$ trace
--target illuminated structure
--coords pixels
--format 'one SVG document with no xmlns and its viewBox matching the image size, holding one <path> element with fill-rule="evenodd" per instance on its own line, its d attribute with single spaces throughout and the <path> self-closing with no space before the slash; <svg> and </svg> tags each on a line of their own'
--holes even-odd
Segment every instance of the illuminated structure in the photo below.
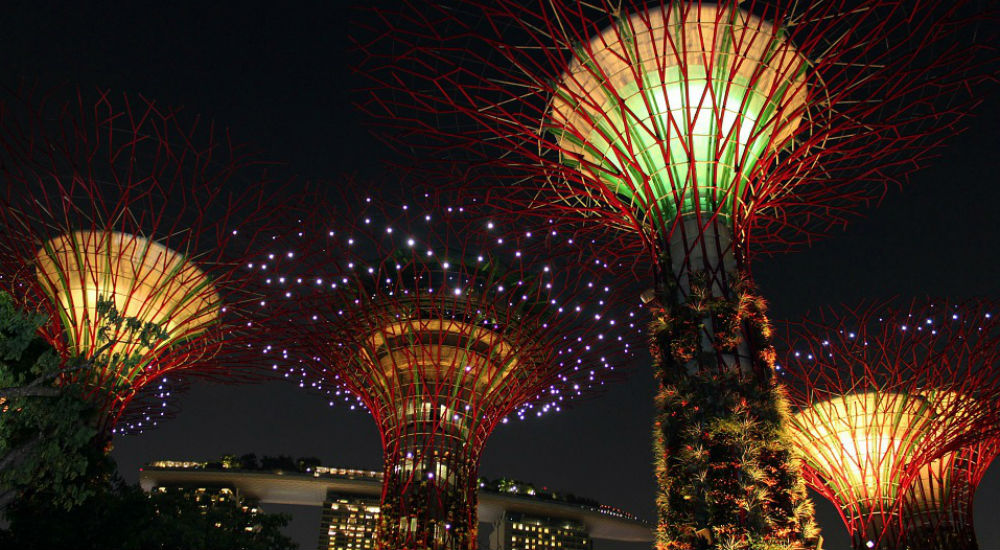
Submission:
<svg viewBox="0 0 1000 550">
<path fill-rule="evenodd" d="M 520 512 L 502 512 L 494 523 L 490 538 L 490 548 L 516 550 L 589 550 L 592 546 L 586 526 L 581 522 L 568 518 L 557 519 L 531 516 Z M 329 494 L 324 504 L 319 546 L 320 550 L 375 549 L 375 532 L 379 516 L 379 502 L 377 498 L 346 494 Z"/>
<path fill-rule="evenodd" d="M 558 520 L 549 518 L 533 517 L 518 513 L 504 514 L 491 536 L 491 547 L 518 550 L 590 550 L 592 545 L 584 526 L 571 520 Z"/>
<path fill-rule="evenodd" d="M 69 345 L 73 355 L 90 356 L 102 354 L 123 358 L 140 357 L 145 364 L 154 359 L 158 350 L 196 335 L 218 321 L 221 300 L 210 280 L 197 265 L 180 254 L 142 237 L 110 231 L 75 231 L 43 243 L 34 261 L 37 277 L 49 299 L 58 304 L 58 312 L 69 332 Z M 120 316 L 133 318 L 144 324 L 151 323 L 164 330 L 167 336 L 154 342 L 143 342 L 136 338 L 111 338 L 105 342 L 101 339 L 101 331 L 107 324 L 106 314 L 97 313 L 102 300 Z M 139 362 L 130 372 L 118 373 L 128 381 L 147 366 Z"/>
<path fill-rule="evenodd" d="M 39 330 L 64 358 L 62 383 L 78 383 L 97 410 L 95 422 L 103 440 L 120 431 L 141 430 L 156 424 L 169 408 L 168 397 L 189 374 L 230 379 L 249 376 L 260 355 L 255 345 L 259 298 L 253 271 L 245 268 L 245 259 L 254 253 L 251 236 L 268 221 L 263 199 L 268 192 L 251 158 L 194 120 L 188 125 L 173 111 L 147 100 L 116 102 L 105 92 L 96 101 L 60 104 L 10 97 L 0 106 L 3 182 L 0 253 L 2 287 L 26 310 L 44 313 L 49 320 Z"/>
<path fill-rule="evenodd" d="M 319 543 L 320 550 L 355 550 L 376 547 L 373 534 L 378 522 L 382 472 L 320 466 L 306 472 L 235 469 L 204 462 L 186 461 L 158 461 L 146 465 L 140 472 L 140 485 L 147 491 L 177 487 L 199 488 L 226 487 L 242 498 L 251 498 L 266 506 L 272 504 L 323 507 Z M 554 493 L 523 482 L 480 479 L 479 519 L 491 527 L 490 548 L 498 550 L 543 549 L 554 545 L 568 550 L 577 547 L 589 548 L 592 539 L 615 541 L 648 542 L 652 540 L 651 526 L 628 513 L 587 499 Z"/>
<path fill-rule="evenodd" d="M 300 305 L 296 340 L 290 347 L 291 373 L 313 370 L 333 392 L 343 388 L 360 399 L 372 414 L 382 436 L 385 470 L 378 535 L 378 548 L 471 549 L 476 543 L 477 470 L 481 451 L 494 427 L 509 416 L 560 410 L 564 401 L 600 384 L 629 353 L 629 341 L 640 334 L 626 314 L 607 313 L 622 299 L 600 280 L 598 270 L 568 262 L 558 255 L 576 251 L 559 244 L 558 238 L 547 233 L 533 239 L 549 246 L 545 260 L 532 259 L 532 238 L 492 234 L 484 222 L 469 223 L 449 218 L 445 211 L 418 215 L 405 206 L 390 214 L 369 201 L 345 204 L 358 223 L 331 223 L 325 207 L 322 221 L 302 224 L 310 229 L 332 227 L 313 243 L 304 237 L 291 252 L 278 252 L 266 268 L 267 278 Z M 296 357 L 310 358 L 300 365 Z"/>
<path fill-rule="evenodd" d="M 252 520 L 253 515 L 258 514 L 260 510 L 255 500 L 251 498 L 245 498 L 236 490 L 223 484 L 215 485 L 208 484 L 203 486 L 158 486 L 152 489 L 157 493 L 179 493 L 184 497 L 198 504 L 200 508 L 205 509 L 225 506 L 238 508 L 248 515 L 248 519 Z"/>
<path fill-rule="evenodd" d="M 375 548 L 375 531 L 379 516 L 379 500 L 377 495 L 366 496 L 330 492 L 324 502 L 320 530 L 320 538 L 318 548 L 322 550 L 371 550 Z"/>
<path fill-rule="evenodd" d="M 1000 325 L 989 313 L 994 304 L 976 303 L 954 305 L 945 304 L 903 307 L 879 304 L 822 316 L 789 327 L 789 349 L 782 370 L 793 404 L 792 438 L 803 459 L 805 476 L 811 487 L 837 505 L 857 548 L 976 548 L 971 515 L 971 501 L 975 488 L 996 452 L 998 412 L 994 404 L 1000 392 L 1000 341 Z"/>
<path fill-rule="evenodd" d="M 949 451 L 923 468 L 903 496 L 902 519 L 907 541 L 915 548 L 949 548 L 974 550 L 978 548 L 973 519 L 973 498 L 977 487 L 993 461 L 1000 452 L 1000 435 L 984 436 L 973 438 L 973 443 L 964 445 L 956 451 Z M 952 422 L 953 418 L 941 418 L 941 422 Z"/>
<path fill-rule="evenodd" d="M 364 70 L 375 82 L 366 109 L 388 127 L 385 138 L 417 151 L 416 162 L 442 174 L 461 173 L 456 186 L 519 219 L 537 215 L 543 224 L 572 225 L 602 233 L 613 227 L 626 240 L 601 250 L 605 261 L 628 254 L 654 266 L 655 286 L 642 297 L 658 307 L 650 334 L 659 380 L 656 450 L 661 520 L 660 547 L 702 548 L 723 544 L 809 545 L 816 534 L 797 469 L 782 435 L 783 407 L 774 386 L 768 321 L 747 275 L 750 256 L 762 250 L 775 251 L 815 238 L 845 221 L 853 209 L 881 197 L 887 183 L 902 183 L 966 112 L 979 48 L 962 44 L 955 13 L 964 2 L 864 0 L 848 9 L 840 2 L 791 0 L 651 3 L 499 0 L 462 6 L 413 2 L 410 10 L 381 17 L 372 41 L 362 44 L 372 55 Z M 746 431 L 735 438 L 721 427 L 741 424 Z M 691 429 L 695 425 L 720 427 L 720 431 Z M 707 449 L 703 457 L 688 450 Z"/>
</svg>

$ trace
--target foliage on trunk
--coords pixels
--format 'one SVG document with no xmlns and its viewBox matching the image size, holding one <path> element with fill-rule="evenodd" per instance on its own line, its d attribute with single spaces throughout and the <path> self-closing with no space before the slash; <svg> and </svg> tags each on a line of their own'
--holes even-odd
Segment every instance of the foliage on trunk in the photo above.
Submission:
<svg viewBox="0 0 1000 550">
<path fill-rule="evenodd" d="M 779 550 L 814 547 L 818 532 L 797 463 L 790 452 L 784 427 L 789 411 L 782 391 L 773 378 L 774 351 L 770 343 L 770 329 L 765 313 L 766 306 L 746 278 L 739 277 L 730 296 L 711 296 L 708 274 L 691 276 L 691 291 L 686 300 L 669 299 L 670 293 L 661 293 L 667 304 L 650 324 L 650 341 L 659 388 L 655 398 L 658 412 L 654 427 L 655 469 L 660 488 L 657 500 L 659 520 L 656 543 L 659 550 L 755 549 Z M 751 353 L 751 369 L 720 368 L 721 358 L 735 358 L 744 340 Z M 704 349 L 703 334 L 710 334 L 711 349 Z"/>
</svg>

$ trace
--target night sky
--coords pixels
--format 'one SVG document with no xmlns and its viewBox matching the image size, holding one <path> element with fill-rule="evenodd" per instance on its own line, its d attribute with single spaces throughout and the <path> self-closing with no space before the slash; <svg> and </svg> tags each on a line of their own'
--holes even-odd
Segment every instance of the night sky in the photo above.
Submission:
<svg viewBox="0 0 1000 550">
<path fill-rule="evenodd" d="M 362 118 L 351 107 L 351 90 L 360 83 L 347 69 L 358 61 L 349 49 L 349 12 L 326 3 L 304 8 L 221 2 L 149 10 L 129 4 L 112 8 L 66 8 L 59 3 L 7 2 L 0 25 L 0 80 L 9 87 L 23 76 L 42 85 L 67 84 L 139 94 L 211 118 L 231 128 L 236 141 L 254 145 L 301 179 L 337 180 L 346 173 L 377 176 L 388 151 L 367 134 Z M 802 252 L 758 260 L 752 269 L 761 291 L 770 302 L 772 320 L 790 319 L 827 304 L 852 304 L 864 298 L 935 295 L 962 298 L 997 294 L 1000 277 L 1000 138 L 1000 94 L 992 87 L 967 132 L 957 138 L 901 192 L 894 192 L 847 229 Z M 649 358 L 642 354 L 625 381 L 561 414 L 500 426 L 485 450 L 480 471 L 486 477 L 513 477 L 623 508 L 650 520 L 654 519 L 650 434 L 653 386 Z M 228 452 L 321 457 L 325 464 L 380 469 L 380 442 L 369 417 L 305 393 L 292 385 L 223 386 L 203 384 L 181 398 L 181 414 L 161 428 L 141 436 L 117 438 L 114 454 L 124 475 L 133 480 L 141 463 L 162 458 L 209 459 Z M 977 494 L 976 521 L 981 548 L 1000 548 L 1000 525 L 995 520 L 1000 493 L 1000 465 L 994 465 Z M 829 503 L 817 501 L 827 549 L 848 548 L 847 535 Z M 287 510 L 297 513 L 292 528 L 303 549 L 315 547 L 320 510 Z M 616 543 L 598 548 L 642 548 Z"/>
</svg>

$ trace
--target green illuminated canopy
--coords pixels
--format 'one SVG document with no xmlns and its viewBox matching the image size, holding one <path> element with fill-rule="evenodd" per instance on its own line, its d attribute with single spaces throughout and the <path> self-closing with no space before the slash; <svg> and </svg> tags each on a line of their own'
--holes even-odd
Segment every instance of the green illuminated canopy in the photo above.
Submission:
<svg viewBox="0 0 1000 550">
<path fill-rule="evenodd" d="M 727 217 L 746 205 L 748 185 L 763 154 L 786 147 L 798 126 L 806 100 L 805 61 L 784 39 L 782 31 L 750 14 L 706 5 L 678 5 L 625 17 L 576 49 L 573 61 L 556 86 L 547 121 L 558 142 L 564 162 L 599 178 L 608 189 L 646 213 L 657 203 L 663 220 L 668 223 L 677 215 L 717 213 Z"/>
</svg>

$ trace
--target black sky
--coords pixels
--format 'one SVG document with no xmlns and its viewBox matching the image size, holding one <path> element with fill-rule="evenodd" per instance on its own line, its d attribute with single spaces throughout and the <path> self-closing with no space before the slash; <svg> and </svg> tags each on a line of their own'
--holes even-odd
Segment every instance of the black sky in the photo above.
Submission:
<svg viewBox="0 0 1000 550">
<path fill-rule="evenodd" d="M 350 13 L 331 2 L 296 7 L 223 2 L 149 8 L 130 4 L 96 7 L 78 3 L 7 2 L 0 18 L 0 81 L 9 86 L 23 76 L 42 85 L 67 84 L 140 94 L 203 115 L 231 128 L 236 140 L 254 145 L 304 179 L 334 179 L 347 172 L 375 174 L 387 151 L 368 135 L 350 104 L 352 88 L 359 83 L 346 68 L 357 61 L 349 50 Z M 853 303 L 865 297 L 940 295 L 958 298 L 998 294 L 1000 277 L 1000 94 L 992 88 L 970 129 L 953 143 L 902 192 L 894 192 L 850 227 L 803 252 L 759 260 L 752 268 L 775 319 L 792 318 L 826 304 Z M 488 477 L 515 477 L 593 498 L 653 519 L 653 485 L 650 443 L 652 380 L 647 360 L 638 360 L 633 375 L 600 397 L 579 403 L 574 409 L 539 420 L 502 425 L 487 446 L 480 473 Z M 115 454 L 124 473 L 133 479 L 140 463 L 161 458 L 212 458 L 226 452 L 318 456 L 328 464 L 380 469 L 379 439 L 370 418 L 308 395 L 289 384 L 243 387 L 200 385 L 183 398 L 180 417 L 144 436 L 117 439 Z M 994 465 L 977 495 L 977 528 L 982 548 L 1000 548 L 1000 525 L 994 520 L 1000 495 L 1000 466 Z M 845 531 L 828 504 L 818 501 L 827 548 L 848 548 Z M 315 547 L 319 510 L 298 515 L 294 526 L 303 548 Z"/>
</svg>

